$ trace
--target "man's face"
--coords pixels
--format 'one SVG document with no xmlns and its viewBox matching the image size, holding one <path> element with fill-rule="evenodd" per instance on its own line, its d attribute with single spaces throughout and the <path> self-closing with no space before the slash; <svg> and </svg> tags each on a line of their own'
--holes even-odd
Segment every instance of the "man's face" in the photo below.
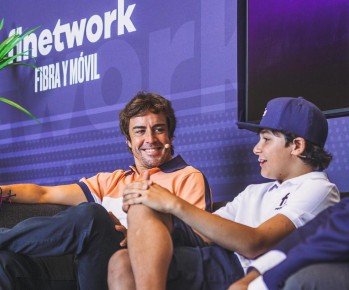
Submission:
<svg viewBox="0 0 349 290">
<path fill-rule="evenodd" d="M 168 134 L 168 128 L 165 115 L 163 113 L 155 114 L 151 112 L 148 112 L 141 116 L 136 116 L 130 119 L 129 130 L 131 141 L 127 141 L 128 146 L 130 147 L 134 156 L 135 162 L 137 169 L 140 173 L 144 170 L 159 166 L 172 158 L 170 148 L 165 148 L 165 144 L 172 144 Z"/>
</svg>

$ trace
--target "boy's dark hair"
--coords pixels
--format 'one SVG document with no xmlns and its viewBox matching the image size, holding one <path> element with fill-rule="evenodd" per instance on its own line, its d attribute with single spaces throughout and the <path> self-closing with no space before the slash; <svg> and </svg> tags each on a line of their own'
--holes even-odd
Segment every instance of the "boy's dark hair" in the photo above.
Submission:
<svg viewBox="0 0 349 290">
<path fill-rule="evenodd" d="M 129 124 L 131 118 L 137 116 L 141 116 L 145 114 L 149 111 L 155 114 L 163 113 L 165 115 L 168 128 L 169 136 L 171 139 L 174 137 L 174 133 L 176 126 L 176 118 L 172 106 L 171 102 L 158 94 L 141 91 L 134 96 L 131 100 L 119 114 L 119 125 L 122 133 L 126 138 L 129 142 L 131 140 L 129 130 Z M 173 146 L 171 146 L 171 153 L 173 156 L 174 152 Z"/>
<path fill-rule="evenodd" d="M 301 156 L 299 156 L 303 161 L 305 163 L 311 166 L 314 170 L 318 171 L 322 171 L 328 167 L 332 159 L 332 155 L 329 153 L 323 148 L 305 139 L 306 143 L 305 150 Z M 280 134 L 284 135 L 285 139 L 285 146 L 287 147 L 291 144 L 293 143 L 294 139 L 298 137 L 294 134 L 290 134 L 286 133 L 280 131 L 272 130 L 272 133 L 276 135 Z"/>
</svg>

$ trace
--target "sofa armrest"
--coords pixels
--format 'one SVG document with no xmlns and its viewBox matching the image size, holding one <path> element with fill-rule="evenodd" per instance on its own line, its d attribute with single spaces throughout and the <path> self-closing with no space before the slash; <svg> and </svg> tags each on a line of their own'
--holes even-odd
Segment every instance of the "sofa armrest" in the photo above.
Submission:
<svg viewBox="0 0 349 290">
<path fill-rule="evenodd" d="M 0 227 L 9 228 L 13 227 L 15 225 L 19 222 L 23 220 L 31 217 L 40 216 L 51 216 L 69 207 L 65 205 L 47 204 L 35 204 L 13 203 L 3 203 L 0 209 Z"/>
<path fill-rule="evenodd" d="M 220 208 L 225 206 L 228 202 L 229 201 L 218 201 L 213 203 L 213 208 L 212 212 L 213 212 L 219 209 Z"/>
</svg>

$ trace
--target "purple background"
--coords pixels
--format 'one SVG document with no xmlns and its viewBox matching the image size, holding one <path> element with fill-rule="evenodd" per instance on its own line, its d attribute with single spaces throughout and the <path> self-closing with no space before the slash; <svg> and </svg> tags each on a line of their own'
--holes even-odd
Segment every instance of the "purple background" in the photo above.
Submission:
<svg viewBox="0 0 349 290">
<path fill-rule="evenodd" d="M 230 199 L 242 190 L 248 184 L 262 181 L 257 160 L 251 151 L 258 138 L 255 134 L 236 128 L 237 112 L 237 16 L 236 1 L 207 0 L 171 1 L 125 1 L 125 6 L 136 4 L 131 20 L 138 31 L 117 35 L 113 29 L 111 38 L 92 43 L 85 41 L 83 45 L 59 52 L 53 51 L 45 56 L 38 56 L 36 64 L 41 66 L 55 63 L 85 55 L 97 54 L 100 79 L 36 93 L 34 91 L 34 72 L 28 68 L 7 69 L 0 71 L 0 95 L 14 100 L 27 108 L 43 122 L 40 126 L 23 114 L 4 104 L 0 104 L 0 119 L 1 183 L 36 183 L 50 185 L 77 182 L 82 176 L 89 177 L 101 171 L 112 171 L 117 168 L 127 168 L 133 161 L 118 127 L 118 113 L 136 92 L 143 89 L 159 93 L 170 99 L 175 107 L 178 123 L 174 144 L 176 153 L 181 155 L 190 163 L 205 173 L 212 188 L 214 200 Z M 5 17 L 5 27 L 0 33 L 0 37 L 4 38 L 12 28 L 21 26 L 25 28 L 40 26 L 37 35 L 44 29 L 53 30 L 58 20 L 64 24 L 99 15 L 117 8 L 117 1 L 66 1 L 32 1 L 16 0 L 0 4 L 1 17 Z M 328 172 L 331 179 L 336 182 L 342 191 L 349 191 L 348 170 L 348 118 L 330 119 L 330 132 L 328 148 L 336 157 Z"/>
</svg>

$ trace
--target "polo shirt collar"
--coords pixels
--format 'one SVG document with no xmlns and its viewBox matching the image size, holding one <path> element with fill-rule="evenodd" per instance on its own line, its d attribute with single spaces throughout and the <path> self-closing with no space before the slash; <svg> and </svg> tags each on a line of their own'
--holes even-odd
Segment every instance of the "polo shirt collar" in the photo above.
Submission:
<svg viewBox="0 0 349 290">
<path fill-rule="evenodd" d="M 178 155 L 174 158 L 173 158 L 167 162 L 166 162 L 158 167 L 160 170 L 166 173 L 169 173 L 174 172 L 178 170 L 180 170 L 184 168 L 188 165 L 180 155 Z M 133 165 L 129 167 L 132 171 L 133 172 L 137 172 L 135 165 Z"/>
<path fill-rule="evenodd" d="M 323 172 L 313 171 L 287 180 L 285 181 L 281 184 L 277 181 L 273 182 L 270 186 L 267 192 L 272 191 L 272 190 L 285 185 L 286 184 L 299 184 L 310 178 L 315 179 L 315 178 L 326 179 L 327 177 L 326 173 Z"/>
</svg>

